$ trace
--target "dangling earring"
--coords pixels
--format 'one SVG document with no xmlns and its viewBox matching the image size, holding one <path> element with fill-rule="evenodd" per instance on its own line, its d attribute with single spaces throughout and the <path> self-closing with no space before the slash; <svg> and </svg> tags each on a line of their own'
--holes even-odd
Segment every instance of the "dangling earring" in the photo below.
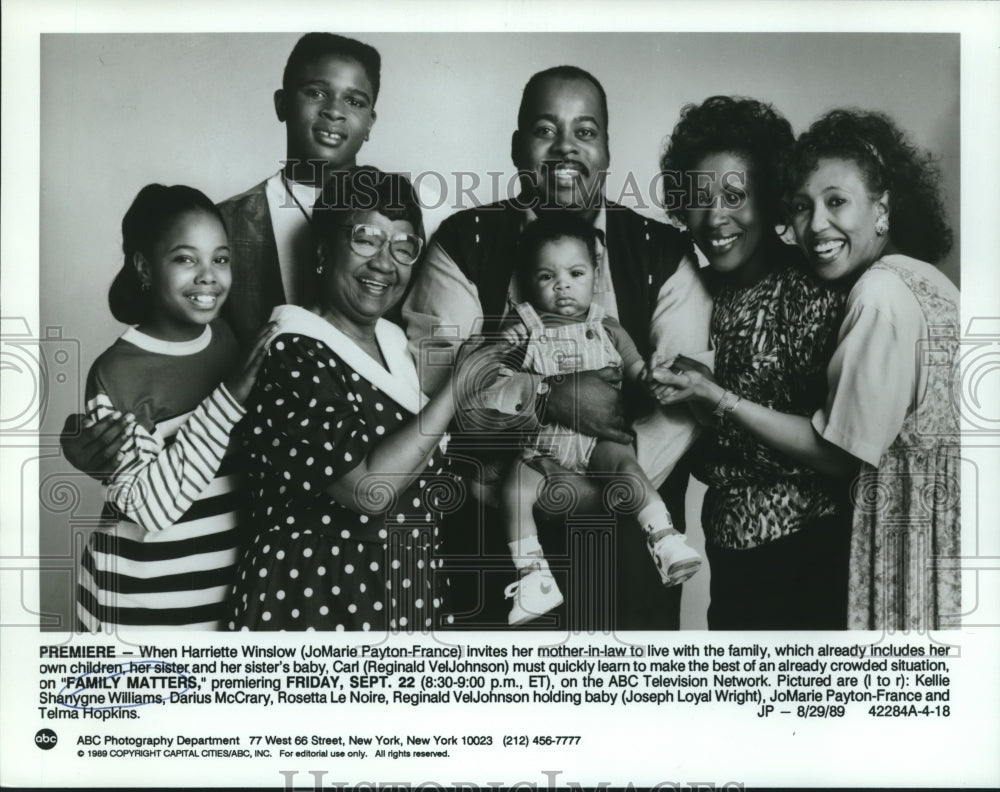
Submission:
<svg viewBox="0 0 1000 792">
<path fill-rule="evenodd" d="M 886 235 L 889 230 L 889 219 L 887 214 L 883 214 L 877 218 L 874 229 L 877 236 L 881 237 Z"/>
<path fill-rule="evenodd" d="M 320 263 L 316 265 L 315 270 L 316 275 L 322 275 L 324 271 L 324 268 L 322 263 Z"/>
</svg>

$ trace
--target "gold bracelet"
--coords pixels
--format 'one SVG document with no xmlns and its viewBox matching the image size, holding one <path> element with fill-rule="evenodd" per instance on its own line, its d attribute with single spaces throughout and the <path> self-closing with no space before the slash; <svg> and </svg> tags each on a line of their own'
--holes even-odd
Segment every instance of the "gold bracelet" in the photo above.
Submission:
<svg viewBox="0 0 1000 792">
<path fill-rule="evenodd" d="M 742 397 L 728 390 L 726 390 L 713 410 L 712 415 L 719 419 L 724 419 L 731 413 L 742 399 Z"/>
</svg>

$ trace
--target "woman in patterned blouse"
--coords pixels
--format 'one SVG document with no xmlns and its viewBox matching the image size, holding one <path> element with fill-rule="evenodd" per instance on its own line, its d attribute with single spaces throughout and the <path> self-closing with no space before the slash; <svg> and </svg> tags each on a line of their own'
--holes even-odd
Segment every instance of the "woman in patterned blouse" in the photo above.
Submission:
<svg viewBox="0 0 1000 792">
<path fill-rule="evenodd" d="M 769 446 L 813 468 L 834 473 L 860 471 L 854 484 L 847 625 L 856 629 L 924 630 L 958 626 L 960 621 L 959 430 L 955 388 L 959 344 L 958 290 L 934 265 L 950 248 L 951 234 L 939 196 L 938 173 L 928 155 L 915 148 L 889 117 L 877 112 L 834 110 L 821 117 L 796 142 L 788 178 L 792 226 L 810 267 L 822 280 L 849 290 L 845 314 L 827 371 L 826 397 L 816 410 L 802 417 L 696 370 L 679 376 L 661 372 L 656 378 L 679 389 L 669 400 L 691 400 L 703 404 L 723 402 L 732 422 Z"/>
<path fill-rule="evenodd" d="M 670 209 L 674 218 L 685 223 L 709 266 L 703 272 L 715 300 L 710 333 L 715 354 L 715 379 L 721 387 L 779 411 L 806 417 L 822 406 L 825 392 L 824 372 L 834 346 L 844 300 L 843 291 L 827 288 L 805 270 L 800 252 L 781 241 L 775 229 L 783 216 L 778 177 L 779 161 L 794 143 L 790 124 L 769 106 L 751 99 L 717 96 L 684 108 L 660 163 L 666 182 L 687 198 Z M 764 444 L 737 422 L 709 417 L 714 401 L 699 413 L 715 430 L 706 434 L 695 451 L 699 476 L 708 484 L 702 517 L 711 572 L 711 602 L 707 616 L 710 629 L 843 629 L 846 595 L 846 551 L 849 533 L 846 480 L 824 476 Z M 664 387 L 664 401 L 681 401 L 683 396 Z"/>
</svg>

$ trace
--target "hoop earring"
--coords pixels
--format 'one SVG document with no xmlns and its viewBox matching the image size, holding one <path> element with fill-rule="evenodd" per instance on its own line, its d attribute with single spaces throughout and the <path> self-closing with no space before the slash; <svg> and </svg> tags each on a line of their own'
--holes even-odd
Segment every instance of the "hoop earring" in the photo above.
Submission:
<svg viewBox="0 0 1000 792">
<path fill-rule="evenodd" d="M 877 218 L 874 229 L 877 236 L 881 237 L 886 235 L 889 230 L 889 219 L 887 214 L 883 214 Z"/>
</svg>

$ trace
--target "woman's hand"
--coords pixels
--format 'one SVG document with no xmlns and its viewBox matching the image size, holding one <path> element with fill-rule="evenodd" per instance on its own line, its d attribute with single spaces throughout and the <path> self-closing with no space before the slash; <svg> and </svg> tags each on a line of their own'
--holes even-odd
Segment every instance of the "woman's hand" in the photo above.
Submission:
<svg viewBox="0 0 1000 792">
<path fill-rule="evenodd" d="M 501 339 L 505 342 L 514 346 L 519 346 L 528 340 L 528 332 L 526 327 L 523 322 L 518 322 L 505 328 L 501 333 Z"/>
<path fill-rule="evenodd" d="M 716 383 L 712 370 L 700 362 L 679 354 L 676 358 L 654 365 L 647 374 L 647 382 L 654 397 L 662 405 L 666 406 L 687 402 L 694 406 L 712 408 L 721 400 L 725 390 Z"/>
<path fill-rule="evenodd" d="M 269 345 L 277 331 L 277 322 L 269 322 L 263 326 L 256 336 L 250 349 L 236 370 L 225 380 L 224 384 L 229 392 L 238 403 L 244 404 L 255 382 Z"/>
</svg>

